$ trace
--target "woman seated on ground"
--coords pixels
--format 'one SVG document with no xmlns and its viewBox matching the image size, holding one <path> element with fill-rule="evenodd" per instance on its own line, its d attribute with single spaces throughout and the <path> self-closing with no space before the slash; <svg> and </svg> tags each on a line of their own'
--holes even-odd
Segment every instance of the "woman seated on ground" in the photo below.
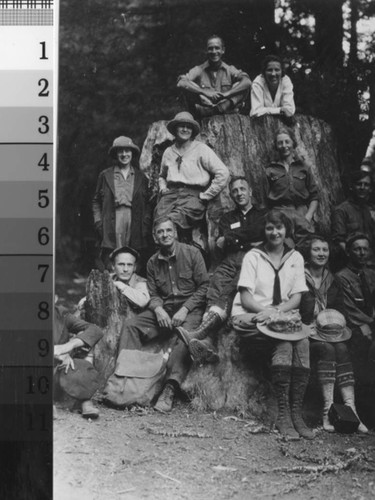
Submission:
<svg viewBox="0 0 375 500">
<path fill-rule="evenodd" d="M 265 339 L 273 349 L 271 372 L 278 403 L 278 415 L 276 426 L 280 433 L 290 438 L 304 437 L 313 440 L 314 432 L 307 427 L 302 418 L 302 404 L 310 374 L 308 329 L 299 322 L 298 331 L 288 333 L 285 328 L 282 333 L 275 333 L 265 325 L 270 319 L 286 317 L 281 313 L 289 313 L 299 307 L 302 292 L 307 291 L 304 273 L 304 263 L 302 255 L 298 251 L 288 248 L 284 240 L 290 236 L 292 226 L 291 222 L 285 214 L 274 209 L 265 216 L 264 243 L 246 254 L 243 261 L 238 286 L 238 292 L 235 298 L 232 311 L 233 328 L 241 335 L 247 337 L 257 337 L 267 335 Z"/>
<path fill-rule="evenodd" d="M 154 220 L 167 215 L 173 220 L 177 227 L 180 241 L 190 242 L 192 230 L 204 217 L 208 202 L 220 193 L 226 185 L 229 177 L 229 172 L 227 168 L 210 147 L 201 142 L 194 140 L 200 131 L 200 127 L 189 112 L 180 112 L 168 123 L 167 128 L 170 133 L 175 136 L 175 143 L 166 149 L 162 158 L 159 181 L 159 191 L 160 197 L 154 213 Z"/>
<path fill-rule="evenodd" d="M 293 85 L 289 77 L 285 75 L 282 60 L 277 56 L 268 54 L 262 63 L 262 73 L 256 77 L 252 84 L 251 95 L 251 106 L 250 117 L 257 117 L 268 114 L 275 115 L 279 115 L 287 118 L 293 116 L 295 112 L 295 106 L 293 94 Z"/>
<path fill-rule="evenodd" d="M 346 342 L 351 336 L 351 331 L 346 327 L 343 291 L 340 283 L 328 269 L 328 263 L 330 252 L 330 247 L 326 237 L 315 235 L 308 242 L 306 252 L 306 263 L 305 273 L 308 290 L 301 298 L 300 311 L 304 323 L 313 325 L 314 334 L 311 338 L 310 346 L 312 357 L 317 363 L 317 373 L 322 392 L 324 404 L 323 409 L 323 429 L 329 432 L 334 432 L 334 428 L 329 421 L 328 412 L 334 397 L 334 386 L 336 381 L 345 405 L 350 406 L 356 415 L 354 391 L 354 373 Z M 369 432 L 364 424 L 360 422 L 358 432 Z"/>
</svg>

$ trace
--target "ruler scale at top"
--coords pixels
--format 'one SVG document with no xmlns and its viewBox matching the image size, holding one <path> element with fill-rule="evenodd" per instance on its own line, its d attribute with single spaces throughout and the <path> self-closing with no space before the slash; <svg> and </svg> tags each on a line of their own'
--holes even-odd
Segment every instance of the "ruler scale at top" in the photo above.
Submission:
<svg viewBox="0 0 375 500">
<path fill-rule="evenodd" d="M 54 159 L 53 155 L 54 129 L 53 101 L 54 97 L 54 46 L 53 1 L 0 1 L 0 247 L 0 359 L 0 454 L 15 458 L 8 465 L 20 482 L 28 486 L 27 498 L 47 498 L 52 495 L 51 485 L 53 352 L 52 329 L 53 307 L 53 211 L 54 203 L 53 180 Z M 39 466 L 38 473 L 47 480 L 42 489 L 28 474 L 23 460 L 26 455 Z M 6 484 L 0 481 L 2 498 L 23 498 L 23 486 L 17 483 Z"/>
</svg>

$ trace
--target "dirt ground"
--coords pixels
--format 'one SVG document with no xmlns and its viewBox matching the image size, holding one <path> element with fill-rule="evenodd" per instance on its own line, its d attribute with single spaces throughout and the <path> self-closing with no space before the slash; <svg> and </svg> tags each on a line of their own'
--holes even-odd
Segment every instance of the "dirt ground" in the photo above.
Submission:
<svg viewBox="0 0 375 500">
<path fill-rule="evenodd" d="M 54 423 L 54 500 L 110 500 L 114 499 L 135 500 L 245 500 L 278 498 L 293 499 L 375 499 L 375 432 L 363 436 L 358 434 L 350 435 L 329 434 L 318 428 L 314 441 L 301 440 L 286 442 L 275 432 L 264 432 L 259 422 L 222 412 L 202 413 L 191 409 L 188 403 L 178 402 L 172 413 L 168 415 L 159 414 L 151 409 L 115 410 L 100 405 L 100 419 L 86 422 L 78 413 L 58 405 L 58 415 Z M 77 276 L 71 279 L 56 277 L 56 291 L 62 303 L 70 309 L 84 295 L 84 280 Z"/>
<path fill-rule="evenodd" d="M 232 499 L 243 500 L 281 498 L 290 499 L 375 499 L 375 435 L 346 435 L 330 434 L 318 429 L 315 440 L 283 441 L 277 433 L 251 433 L 260 429 L 255 422 L 224 413 L 201 413 L 190 411 L 188 404 L 179 404 L 170 415 L 163 415 L 150 410 L 119 411 L 100 406 L 100 418 L 96 421 L 85 421 L 79 414 L 60 408 L 54 427 L 54 500 L 102 500 L 106 499 L 149 500 L 227 500 Z"/>
</svg>

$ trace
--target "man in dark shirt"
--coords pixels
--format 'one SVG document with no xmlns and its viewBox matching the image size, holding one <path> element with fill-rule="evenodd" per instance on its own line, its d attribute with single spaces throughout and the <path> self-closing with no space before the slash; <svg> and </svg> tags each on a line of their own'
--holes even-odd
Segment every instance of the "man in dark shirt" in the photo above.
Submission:
<svg viewBox="0 0 375 500">
<path fill-rule="evenodd" d="M 219 36 L 213 35 L 207 39 L 207 61 L 201 65 L 193 67 L 186 75 L 179 76 L 177 86 L 185 91 L 189 109 L 194 116 L 201 117 L 238 112 L 244 109 L 246 99 L 249 105 L 249 90 L 251 86 L 251 81 L 248 75 L 244 72 L 223 62 L 222 58 L 225 52 L 225 48 L 223 40 Z"/>
<path fill-rule="evenodd" d="M 236 288 L 243 258 L 246 252 L 263 241 L 264 218 L 266 210 L 255 207 L 252 203 L 252 191 L 246 178 L 242 176 L 232 178 L 229 184 L 230 195 L 236 206 L 235 209 L 223 215 L 219 223 L 219 236 L 215 244 L 224 251 L 224 259 L 216 269 L 211 279 L 207 295 L 207 306 L 203 321 L 197 329 L 190 331 L 184 327 L 179 327 L 177 330 L 180 337 L 188 347 L 193 359 L 199 363 L 214 362 L 218 358 L 208 334 L 212 332 L 226 320 Z"/>
<path fill-rule="evenodd" d="M 375 382 L 375 310 L 374 306 L 375 298 L 375 271 L 367 267 L 370 251 L 369 239 L 367 235 L 362 233 L 356 233 L 348 237 L 346 244 L 346 250 L 348 257 L 348 262 L 347 266 L 336 274 L 343 288 L 344 296 L 344 303 L 348 324 L 352 331 L 352 336 L 349 342 L 356 376 L 361 379 L 367 379 L 370 374 Z M 367 362 L 368 361 L 372 367 L 368 367 Z M 369 371 L 372 373 L 365 373 Z"/>
<path fill-rule="evenodd" d="M 371 176 L 368 172 L 362 171 L 358 171 L 351 175 L 351 196 L 335 208 L 333 212 L 332 223 L 332 240 L 337 243 L 345 250 L 345 242 L 348 236 L 355 232 L 365 233 L 369 239 L 371 249 L 374 250 L 375 238 L 375 222 L 371 213 L 369 203 L 369 199 L 373 188 Z"/>
<path fill-rule="evenodd" d="M 194 328 L 200 323 L 204 309 L 205 299 L 208 286 L 208 276 L 202 256 L 199 250 L 192 246 L 178 242 L 176 228 L 171 218 L 165 217 L 159 219 L 154 223 L 153 234 L 155 242 L 159 247 L 159 251 L 150 258 L 147 265 L 147 280 L 151 299 L 147 309 L 125 324 L 121 333 L 119 352 L 123 349 L 136 349 L 141 350 L 144 344 L 153 339 L 163 338 L 167 339 L 175 335 L 174 329 L 182 325 L 189 329 Z M 188 350 L 184 344 L 178 338 L 169 358 L 167 368 L 167 380 L 163 390 L 154 408 L 160 412 L 171 412 L 175 393 L 185 378 L 190 367 L 190 358 Z"/>
</svg>

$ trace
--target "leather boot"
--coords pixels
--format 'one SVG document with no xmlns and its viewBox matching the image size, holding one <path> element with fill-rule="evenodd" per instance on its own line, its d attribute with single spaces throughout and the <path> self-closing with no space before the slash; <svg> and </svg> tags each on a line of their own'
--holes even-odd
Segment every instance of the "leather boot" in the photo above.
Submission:
<svg viewBox="0 0 375 500">
<path fill-rule="evenodd" d="M 337 367 L 337 378 L 338 384 L 343 401 L 344 405 L 349 406 L 353 411 L 357 417 L 360 423 L 358 427 L 358 432 L 363 433 L 368 433 L 368 429 L 361 421 L 357 413 L 355 405 L 354 377 L 352 365 L 349 361 L 348 363 L 338 364 Z"/>
<path fill-rule="evenodd" d="M 198 364 L 213 364 L 219 361 L 220 358 L 214 348 L 211 338 L 207 337 L 205 340 L 192 339 L 189 344 L 189 351 L 194 362 Z"/>
<path fill-rule="evenodd" d="M 189 347 L 189 344 L 192 339 L 202 340 L 206 338 L 210 330 L 221 325 L 223 321 L 219 314 L 213 311 L 209 311 L 206 318 L 196 329 L 189 331 L 182 327 L 177 327 L 176 330 L 177 334 L 182 341 Z"/>
<path fill-rule="evenodd" d="M 175 393 L 175 388 L 173 384 L 167 382 L 154 407 L 154 410 L 158 411 L 162 413 L 168 413 L 172 410 Z"/>
<path fill-rule="evenodd" d="M 299 439 L 299 435 L 294 428 L 291 418 L 289 400 L 289 394 L 291 379 L 291 366 L 275 365 L 271 367 L 272 382 L 276 394 L 278 405 L 278 416 L 275 425 L 281 434 L 290 439 Z"/>
<path fill-rule="evenodd" d="M 336 377 L 336 363 L 333 361 L 319 361 L 317 364 L 317 369 L 318 379 L 322 390 L 323 402 L 323 411 L 322 415 L 323 423 L 323 429 L 328 432 L 335 432 L 334 426 L 330 423 L 328 415 L 329 410 L 334 401 L 334 388 Z"/>
<path fill-rule="evenodd" d="M 310 375 L 310 368 L 292 366 L 291 393 L 292 396 L 291 411 L 292 420 L 294 427 L 299 434 L 306 439 L 314 439 L 315 435 L 312 429 L 307 426 L 304 421 L 302 415 L 303 402 Z"/>
<path fill-rule="evenodd" d="M 87 400 L 82 402 L 82 417 L 88 419 L 97 419 L 99 416 L 99 411 L 93 404 L 91 400 Z"/>
</svg>

